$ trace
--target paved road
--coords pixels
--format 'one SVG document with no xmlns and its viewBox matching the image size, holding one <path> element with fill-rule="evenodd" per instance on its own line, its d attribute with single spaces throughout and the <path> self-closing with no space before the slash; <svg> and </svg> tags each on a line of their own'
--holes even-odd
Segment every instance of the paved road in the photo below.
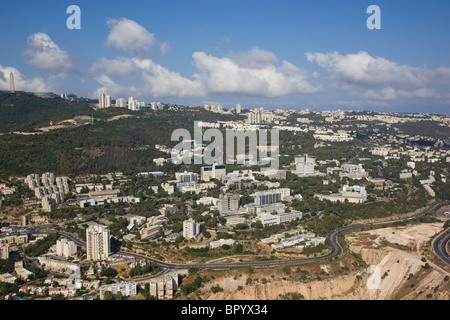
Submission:
<svg viewBox="0 0 450 320">
<path fill-rule="evenodd" d="M 152 261 L 165 270 L 175 270 L 191 268 L 193 267 L 211 269 L 235 268 L 250 267 L 269 267 L 294 264 L 301 264 L 325 261 L 343 254 L 343 250 L 337 239 L 340 232 L 347 231 L 354 229 L 365 228 L 374 226 L 390 224 L 398 222 L 408 221 L 422 217 L 429 213 L 436 207 L 443 204 L 448 204 L 449 201 L 434 204 L 425 210 L 418 214 L 407 218 L 399 219 L 383 222 L 363 224 L 353 225 L 341 227 L 330 232 L 327 236 L 327 241 L 331 247 L 331 251 L 327 254 L 319 257 L 288 260 L 278 260 L 259 262 L 248 262 L 226 263 L 214 263 L 192 264 L 176 264 L 163 262 L 143 255 L 120 251 L 121 254 L 141 259 L 146 259 Z"/>
<path fill-rule="evenodd" d="M 344 226 L 331 231 L 327 236 L 327 241 L 331 247 L 331 251 L 323 256 L 311 258 L 305 258 L 289 260 L 276 260 L 257 262 L 216 263 L 181 264 L 167 263 L 144 255 L 121 251 L 118 253 L 128 256 L 140 259 L 145 259 L 155 263 L 165 272 L 173 270 L 187 269 L 193 267 L 211 269 L 237 268 L 250 267 L 270 267 L 284 265 L 290 265 L 310 263 L 324 261 L 337 257 L 343 253 L 343 249 L 337 240 L 339 233 L 350 230 L 384 225 L 413 220 L 424 216 L 431 212 L 437 207 L 441 205 L 446 205 L 450 203 L 450 201 L 443 201 L 432 205 L 423 211 L 415 215 L 410 217 L 382 222 Z M 85 247 L 86 244 L 70 233 L 60 231 L 61 234 L 73 241 L 80 247 Z M 437 241 L 436 254 L 440 256 L 445 254 L 438 248 L 442 248 L 442 241 Z M 447 235 L 445 244 L 449 242 L 450 235 Z"/>
<path fill-rule="evenodd" d="M 450 265 L 450 255 L 448 250 L 448 246 L 450 242 L 450 229 L 447 229 L 434 239 L 432 243 L 432 248 L 436 255 L 442 260 L 449 265 Z"/>
</svg>

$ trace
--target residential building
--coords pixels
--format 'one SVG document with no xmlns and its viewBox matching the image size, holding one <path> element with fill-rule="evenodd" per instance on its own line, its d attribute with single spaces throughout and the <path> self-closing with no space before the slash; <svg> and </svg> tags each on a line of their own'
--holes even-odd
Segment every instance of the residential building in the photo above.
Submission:
<svg viewBox="0 0 450 320">
<path fill-rule="evenodd" d="M 197 237 L 200 233 L 200 225 L 195 222 L 191 217 L 190 219 L 183 221 L 183 237 L 187 239 L 191 239 Z"/>
<path fill-rule="evenodd" d="M 105 98 L 104 103 L 104 107 L 107 108 L 111 107 L 111 97 L 110 95 L 106 95 Z"/>
<path fill-rule="evenodd" d="M 355 165 L 351 164 L 345 164 L 341 166 L 342 172 L 338 173 L 341 178 L 346 177 L 353 179 L 358 179 L 367 178 L 368 176 L 368 172 L 366 172 L 362 165 L 362 164 Z"/>
<path fill-rule="evenodd" d="M 113 296 L 116 296 L 119 292 L 121 293 L 123 297 L 128 297 L 137 295 L 138 290 L 137 289 L 137 284 L 135 283 L 123 282 L 119 283 L 116 283 L 108 285 L 104 285 L 100 287 L 100 300 L 104 300 L 105 296 L 105 292 L 111 292 Z"/>
<path fill-rule="evenodd" d="M 253 194 L 251 195 L 254 199 L 254 203 L 258 205 L 264 205 L 274 203 L 279 201 L 283 201 L 285 198 L 290 197 L 290 189 L 286 188 L 281 188 L 283 189 L 274 189 L 265 191 L 261 191 Z"/>
<path fill-rule="evenodd" d="M 4 259 L 8 259 L 9 257 L 9 245 L 7 244 L 3 245 L 5 244 L 0 244 L 0 260 Z"/>
<path fill-rule="evenodd" d="M 104 260 L 108 258 L 110 254 L 110 233 L 109 229 L 105 226 L 99 225 L 90 225 L 86 230 L 86 242 L 87 260 L 95 261 Z"/>
<path fill-rule="evenodd" d="M 221 214 L 237 211 L 240 207 L 241 206 L 241 202 L 240 195 L 235 195 L 227 194 L 225 195 L 221 194 L 218 201 L 217 202 L 217 206 L 220 213 Z"/>
<path fill-rule="evenodd" d="M 159 299 L 172 299 L 175 293 L 178 289 L 179 282 L 177 273 L 174 273 L 166 275 L 161 279 L 151 279 L 149 285 L 150 285 L 149 292 L 150 296 L 156 297 Z"/>
<path fill-rule="evenodd" d="M 59 240 L 56 243 L 56 249 L 57 255 L 61 255 L 67 258 L 71 256 L 76 254 L 77 250 L 77 246 L 76 245 L 73 241 L 69 241 L 68 239 L 64 238 Z"/>
<path fill-rule="evenodd" d="M 177 181 L 182 183 L 187 182 L 197 182 L 198 180 L 198 175 L 199 174 L 195 173 L 185 171 L 181 173 L 175 173 L 175 176 Z"/>
<path fill-rule="evenodd" d="M 99 108 L 105 108 L 106 99 L 106 95 L 104 93 L 100 93 L 99 96 Z"/>
</svg>

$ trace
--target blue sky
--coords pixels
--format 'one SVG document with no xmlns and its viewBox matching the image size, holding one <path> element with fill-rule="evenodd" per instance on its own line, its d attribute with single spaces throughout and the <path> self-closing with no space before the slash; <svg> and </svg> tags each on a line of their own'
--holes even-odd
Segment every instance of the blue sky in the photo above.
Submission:
<svg viewBox="0 0 450 320">
<path fill-rule="evenodd" d="M 221 104 L 227 108 L 239 103 L 244 107 L 332 109 L 369 110 L 412 112 L 427 112 L 450 114 L 450 37 L 450 2 L 443 0 L 423 1 L 389 0 L 304 1 L 300 0 L 258 1 L 249 0 L 231 1 L 202 0 L 166 1 L 21 1 L 5 4 L 0 12 L 1 43 L 0 60 L 0 89 L 9 89 L 9 73 L 14 71 L 17 90 L 67 92 L 95 99 L 101 91 L 110 94 L 113 99 L 132 96 L 147 102 L 158 101 L 188 105 Z M 70 30 L 66 27 L 67 7 L 73 4 L 81 8 L 81 30 Z M 381 10 L 381 30 L 369 30 L 365 24 L 369 16 L 366 12 L 368 5 L 377 5 Z"/>
</svg>

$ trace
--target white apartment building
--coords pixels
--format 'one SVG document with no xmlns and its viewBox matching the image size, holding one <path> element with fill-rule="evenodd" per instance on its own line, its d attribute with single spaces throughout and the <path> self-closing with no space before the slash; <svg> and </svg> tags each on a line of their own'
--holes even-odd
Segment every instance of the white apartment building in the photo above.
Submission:
<svg viewBox="0 0 450 320">
<path fill-rule="evenodd" d="M 290 189 L 288 188 L 283 188 L 279 189 L 275 189 L 264 191 L 257 192 L 251 195 L 254 199 L 254 203 L 257 205 L 265 205 L 274 203 L 279 201 L 283 201 L 285 198 L 290 196 Z"/>
<path fill-rule="evenodd" d="M 57 255 L 60 255 L 65 257 L 66 258 L 76 254 L 77 250 L 77 246 L 76 245 L 73 241 L 68 241 L 70 240 L 64 238 L 59 240 L 56 243 L 56 249 Z"/>
<path fill-rule="evenodd" d="M 104 93 L 100 93 L 102 94 L 99 94 L 99 108 L 105 108 L 106 97 Z"/>
<path fill-rule="evenodd" d="M 178 289 L 179 282 L 177 273 L 172 273 L 174 274 L 169 274 L 164 276 L 164 278 L 160 279 L 154 279 L 150 280 L 150 293 L 149 291 L 150 296 L 156 297 L 160 299 L 169 298 L 167 299 L 172 299 L 175 293 Z"/>
<path fill-rule="evenodd" d="M 86 230 L 86 242 L 87 260 L 95 261 L 104 260 L 108 258 L 110 254 L 110 233 L 109 229 L 105 226 L 97 225 L 90 225 Z"/>
<path fill-rule="evenodd" d="M 187 239 L 191 239 L 196 237 L 199 233 L 200 235 L 200 225 L 195 222 L 191 217 L 190 219 L 183 221 L 183 237 Z"/>
<path fill-rule="evenodd" d="M 240 207 L 241 204 L 240 195 L 234 195 L 228 194 L 226 195 L 221 195 L 217 203 L 217 206 L 220 213 L 221 214 L 237 211 Z"/>
<path fill-rule="evenodd" d="M 120 98 L 116 100 L 116 107 L 119 107 L 124 108 L 126 105 L 126 100 L 122 98 Z"/>
<path fill-rule="evenodd" d="M 197 182 L 198 180 L 198 175 L 199 174 L 195 173 L 185 171 L 180 173 L 175 173 L 176 180 L 183 183 L 186 182 Z"/>
<path fill-rule="evenodd" d="M 108 285 L 101 286 L 100 289 L 100 299 L 104 301 L 105 292 L 109 291 L 110 292 L 114 295 L 115 295 L 119 292 L 121 292 L 122 296 L 133 296 L 137 295 L 137 284 L 135 283 L 130 283 L 125 282 L 121 283 L 116 283 Z"/>
<path fill-rule="evenodd" d="M 110 95 L 106 95 L 105 98 L 105 106 L 103 107 L 107 108 L 111 107 L 111 97 Z"/>
</svg>

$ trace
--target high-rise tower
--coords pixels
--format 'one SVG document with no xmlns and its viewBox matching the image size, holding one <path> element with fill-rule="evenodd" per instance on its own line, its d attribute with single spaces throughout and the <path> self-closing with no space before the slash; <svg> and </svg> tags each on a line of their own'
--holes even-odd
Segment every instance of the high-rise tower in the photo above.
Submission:
<svg viewBox="0 0 450 320">
<path fill-rule="evenodd" d="M 110 233 L 109 229 L 105 226 L 97 225 L 90 225 L 86 230 L 86 244 L 87 260 L 99 261 L 100 260 L 105 260 L 109 257 L 111 248 L 110 245 Z"/>
<path fill-rule="evenodd" d="M 14 88 L 14 76 L 12 72 L 10 74 L 10 91 L 13 93 L 15 91 Z"/>
</svg>

